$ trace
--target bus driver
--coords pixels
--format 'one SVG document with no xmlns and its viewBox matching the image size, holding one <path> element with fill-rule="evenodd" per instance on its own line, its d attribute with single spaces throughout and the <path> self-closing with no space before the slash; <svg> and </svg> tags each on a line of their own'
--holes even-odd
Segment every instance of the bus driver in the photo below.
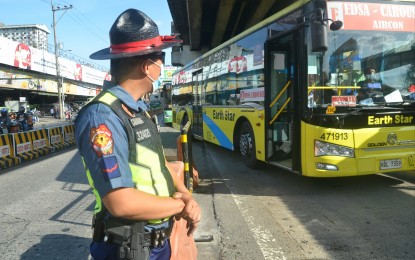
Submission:
<svg viewBox="0 0 415 260">
<path fill-rule="evenodd" d="M 362 88 L 358 90 L 357 99 L 358 102 L 371 98 L 374 102 L 379 101 L 383 101 L 382 84 L 381 80 L 377 79 L 375 69 L 371 68 L 367 68 L 364 72 L 365 77 L 365 81 L 360 81 L 356 84 Z"/>
</svg>

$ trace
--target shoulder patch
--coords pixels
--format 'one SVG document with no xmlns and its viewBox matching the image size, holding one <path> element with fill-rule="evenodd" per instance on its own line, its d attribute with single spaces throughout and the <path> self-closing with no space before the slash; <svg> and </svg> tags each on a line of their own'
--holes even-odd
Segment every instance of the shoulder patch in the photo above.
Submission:
<svg viewBox="0 0 415 260">
<path fill-rule="evenodd" d="M 90 142 L 92 143 L 92 147 L 99 157 L 102 157 L 102 155 L 108 155 L 113 153 L 113 147 L 114 143 L 112 138 L 112 134 L 105 124 L 101 124 L 96 128 L 92 128 L 90 131 Z"/>
<path fill-rule="evenodd" d="M 108 156 L 110 157 L 105 157 L 101 158 L 99 162 L 100 168 L 104 178 L 104 180 L 108 182 L 109 180 L 114 178 L 121 177 L 121 174 L 119 168 L 118 162 L 116 156 Z"/>
</svg>

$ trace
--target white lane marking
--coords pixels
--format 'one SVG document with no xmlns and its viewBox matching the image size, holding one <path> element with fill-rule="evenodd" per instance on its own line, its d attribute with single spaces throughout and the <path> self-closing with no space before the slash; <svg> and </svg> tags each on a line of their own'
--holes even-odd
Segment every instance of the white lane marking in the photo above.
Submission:
<svg viewBox="0 0 415 260">
<path fill-rule="evenodd" d="M 274 260 L 287 260 L 281 247 L 276 248 L 275 246 L 276 240 L 268 229 L 257 224 L 254 217 L 249 214 L 249 210 L 244 205 L 243 201 L 246 196 L 234 195 L 237 193 L 235 189 L 229 182 L 225 182 L 225 184 L 230 191 L 233 198 L 238 208 L 246 222 L 249 229 L 252 233 L 265 259 Z"/>
</svg>

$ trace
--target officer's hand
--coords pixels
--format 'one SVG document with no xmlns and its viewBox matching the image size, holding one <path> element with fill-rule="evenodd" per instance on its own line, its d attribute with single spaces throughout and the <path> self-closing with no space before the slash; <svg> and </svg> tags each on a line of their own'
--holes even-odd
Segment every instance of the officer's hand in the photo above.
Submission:
<svg viewBox="0 0 415 260">
<path fill-rule="evenodd" d="M 181 199 L 185 204 L 185 206 L 183 210 L 177 217 L 184 218 L 187 222 L 188 233 L 186 234 L 189 236 L 194 233 L 200 221 L 201 214 L 201 210 L 198 204 L 193 198 L 190 193 L 184 193 L 176 192 L 173 197 L 173 198 L 177 199 Z"/>
</svg>

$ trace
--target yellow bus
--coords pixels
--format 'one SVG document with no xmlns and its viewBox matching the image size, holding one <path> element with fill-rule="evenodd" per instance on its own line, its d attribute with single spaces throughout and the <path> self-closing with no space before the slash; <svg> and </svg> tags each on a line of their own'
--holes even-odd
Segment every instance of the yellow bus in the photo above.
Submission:
<svg viewBox="0 0 415 260">
<path fill-rule="evenodd" d="M 192 123 L 191 133 L 194 137 L 239 152 L 244 162 L 251 168 L 266 163 L 278 166 L 304 176 L 319 177 L 334 177 L 363 175 L 399 171 L 415 171 L 415 7 L 412 1 L 332 1 L 300 0 L 210 51 L 178 70 L 173 76 L 172 82 L 173 126 L 180 129 L 189 119 Z"/>
</svg>

